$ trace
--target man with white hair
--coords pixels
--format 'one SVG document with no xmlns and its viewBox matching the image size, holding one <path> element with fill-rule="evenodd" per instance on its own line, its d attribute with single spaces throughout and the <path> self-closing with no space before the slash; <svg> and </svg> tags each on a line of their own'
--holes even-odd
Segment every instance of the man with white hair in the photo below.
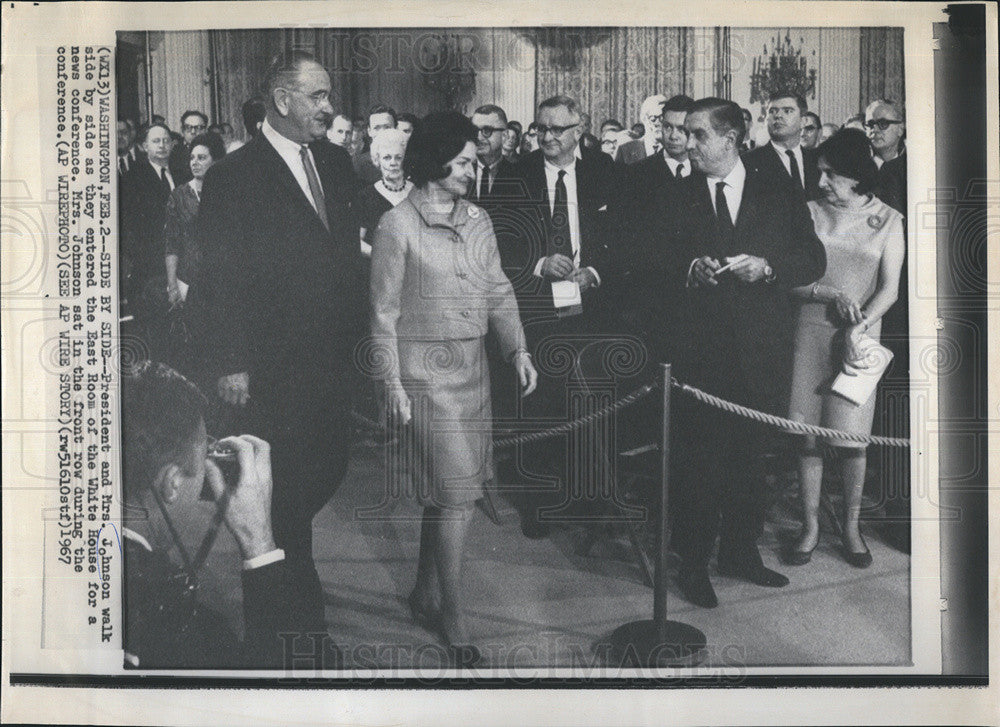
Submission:
<svg viewBox="0 0 1000 727">
<path fill-rule="evenodd" d="M 880 97 L 866 107 L 864 124 L 872 148 L 874 160 L 879 169 L 879 198 L 905 216 L 906 212 L 906 181 L 905 122 L 902 111 L 894 101 Z"/>
<path fill-rule="evenodd" d="M 667 99 L 662 93 L 647 97 L 643 102 L 640 109 L 641 121 L 644 127 L 644 134 L 642 138 L 634 140 L 618 147 L 616 161 L 625 164 L 632 164 L 662 151 L 661 138 L 662 112 Z"/>
</svg>

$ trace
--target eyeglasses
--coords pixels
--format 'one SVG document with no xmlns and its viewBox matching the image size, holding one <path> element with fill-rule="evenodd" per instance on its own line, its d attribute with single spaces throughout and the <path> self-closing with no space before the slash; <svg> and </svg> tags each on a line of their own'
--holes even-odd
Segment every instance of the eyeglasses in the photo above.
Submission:
<svg viewBox="0 0 1000 727">
<path fill-rule="evenodd" d="M 880 119 L 873 119 L 864 122 L 864 126 L 869 130 L 873 130 L 876 128 L 881 131 L 887 130 L 892 125 L 904 123 L 900 120 Z"/>
<path fill-rule="evenodd" d="M 203 131 L 207 129 L 207 126 L 204 124 L 183 124 L 182 126 L 183 130 L 194 131 Z"/>
<path fill-rule="evenodd" d="M 819 128 L 818 127 L 814 125 L 807 125 L 802 127 L 803 131 L 811 132 L 815 131 Z"/>
<path fill-rule="evenodd" d="M 479 135 L 484 138 L 487 138 L 498 132 L 506 131 L 505 127 L 498 127 L 484 126 L 482 127 L 477 127 Z"/>
<path fill-rule="evenodd" d="M 538 136 L 543 137 L 550 132 L 555 136 L 560 136 L 569 130 L 577 127 L 580 124 L 578 123 L 566 126 L 551 126 L 539 125 L 536 127 Z"/>
</svg>

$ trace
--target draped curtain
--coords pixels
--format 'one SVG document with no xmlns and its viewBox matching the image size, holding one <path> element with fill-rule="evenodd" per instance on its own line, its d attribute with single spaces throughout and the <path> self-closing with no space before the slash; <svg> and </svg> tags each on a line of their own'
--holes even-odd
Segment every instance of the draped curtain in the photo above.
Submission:
<svg viewBox="0 0 1000 727">
<path fill-rule="evenodd" d="M 595 127 L 605 118 L 616 118 L 627 125 L 639 120 L 639 108 L 644 98 L 657 92 L 670 96 L 680 93 L 691 93 L 694 84 L 695 53 L 692 28 L 621 27 L 601 29 L 546 29 L 535 31 L 535 41 L 538 47 L 536 71 L 536 97 L 538 101 L 558 93 L 566 94 L 576 99 L 583 109 L 592 115 Z"/>
<path fill-rule="evenodd" d="M 214 83 L 214 118 L 231 123 L 238 137 L 245 137 L 242 119 L 242 105 L 252 97 L 261 95 L 261 83 L 268 65 L 273 57 L 284 48 L 284 31 L 278 32 L 271 30 L 218 30 L 209 33 Z"/>
<path fill-rule="evenodd" d="M 859 110 L 863 110 L 868 103 L 876 98 L 883 97 L 897 101 L 905 106 L 905 95 L 903 57 L 903 28 L 860 28 L 860 71 Z"/>
<path fill-rule="evenodd" d="M 472 97 L 460 106 L 466 113 L 482 103 L 499 103 L 512 118 L 529 121 L 538 102 L 559 92 L 571 96 L 592 115 L 595 128 L 605 118 L 616 118 L 628 125 L 638 120 L 640 102 L 652 93 L 732 96 L 741 103 L 749 72 L 745 56 L 760 52 L 741 43 L 733 44 L 730 28 L 642 27 L 606 28 L 291 29 L 210 31 L 215 118 L 229 121 L 241 133 L 241 105 L 258 92 L 269 59 L 278 51 L 296 48 L 313 53 L 330 72 L 335 110 L 360 117 L 376 102 L 421 115 L 433 110 L 457 106 L 429 77 L 450 72 L 427 65 L 426 58 L 443 32 L 459 43 L 476 76 Z M 857 102 L 859 110 L 879 95 L 904 101 L 902 28 L 863 28 L 826 31 L 819 43 L 829 45 L 820 62 L 821 94 L 829 97 L 825 105 L 838 121 L 843 106 Z M 847 70 L 858 85 L 845 82 L 842 75 Z"/>
</svg>

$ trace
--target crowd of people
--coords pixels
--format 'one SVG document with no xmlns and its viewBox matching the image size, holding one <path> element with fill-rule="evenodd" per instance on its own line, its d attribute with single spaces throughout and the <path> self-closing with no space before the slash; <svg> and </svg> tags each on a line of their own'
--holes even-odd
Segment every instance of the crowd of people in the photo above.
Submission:
<svg viewBox="0 0 1000 727">
<path fill-rule="evenodd" d="M 281 603 L 244 591 L 254 655 L 272 654 L 277 631 L 324 632 L 324 596 L 313 558 L 312 521 L 344 477 L 364 382 L 376 380 L 390 430 L 404 446 L 407 475 L 423 513 L 416 583 L 407 601 L 415 621 L 437 634 L 463 664 L 478 658 L 463 612 L 462 553 L 475 502 L 495 517 L 496 484 L 510 485 L 526 537 L 545 538 L 553 524 L 601 515 L 581 484 L 595 471 L 593 455 L 547 441 L 522 446 L 501 467 L 494 464 L 491 423 L 498 418 L 536 428 L 573 419 L 567 390 L 588 377 L 583 367 L 562 365 L 596 339 L 626 333 L 643 342 L 651 362 L 671 361 L 677 378 L 740 405 L 852 433 L 871 432 L 876 398 L 856 406 L 830 389 L 839 372 L 861 370 L 904 281 L 906 190 L 905 119 L 898 103 L 878 98 L 865 108 L 860 129 L 825 125 L 796 92 L 775 91 L 766 105 L 766 141 L 751 135 L 752 113 L 727 99 L 654 94 L 644 100 L 632 131 L 610 118 L 593 135 L 590 116 L 564 94 L 543 100 L 527 129 L 492 103 L 467 116 L 448 110 L 418 118 L 381 104 L 359 119 L 331 105 L 329 75 L 312 56 L 297 52 L 274 60 L 263 82 L 264 95 L 244 104 L 245 145 L 199 111 L 184 112 L 179 136 L 157 117 L 134 133 L 132 122 L 120 122 L 122 304 L 141 322 L 153 356 L 180 371 L 204 392 L 151 365 L 133 375 L 133 389 L 174 391 L 125 400 L 126 493 L 154 521 L 176 499 L 197 498 L 192 480 L 207 479 L 216 496 L 225 491 L 214 464 L 205 465 L 206 426 L 216 434 L 251 433 L 229 440 L 240 459 L 239 491 L 257 485 L 255 529 L 228 520 L 247 558 L 244 582 L 264 567 L 283 583 Z M 670 543 L 682 562 L 677 578 L 683 597 L 704 608 L 718 605 L 708 567 L 717 546 L 717 571 L 767 587 L 784 587 L 789 578 L 765 566 L 757 545 L 767 505 L 762 464 L 775 445 L 776 430 L 681 399 L 675 410 Z M 787 565 L 806 565 L 817 542 L 823 447 L 836 454 L 843 487 L 842 555 L 855 568 L 872 563 L 859 525 L 866 450 L 853 441 L 802 437 L 798 449 L 803 526 L 779 554 Z M 152 533 L 130 530 L 147 552 L 159 552 Z M 183 341 L 156 320 L 182 318 Z M 159 416 L 172 406 L 186 408 L 184 418 Z"/>
</svg>

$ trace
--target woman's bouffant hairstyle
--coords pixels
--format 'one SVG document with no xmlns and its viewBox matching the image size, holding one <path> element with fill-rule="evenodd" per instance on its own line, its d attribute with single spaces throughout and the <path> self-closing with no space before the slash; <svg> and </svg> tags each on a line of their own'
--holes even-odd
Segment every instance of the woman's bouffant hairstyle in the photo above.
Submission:
<svg viewBox="0 0 1000 727">
<path fill-rule="evenodd" d="M 428 182 L 443 179 L 452 172 L 446 164 L 460 153 L 468 142 L 476 143 L 478 131 L 469 119 L 460 113 L 452 111 L 432 113 L 423 118 L 414 130 L 407 144 L 403 165 L 405 175 L 418 187 L 424 188 Z"/>
<path fill-rule="evenodd" d="M 205 146 L 208 150 L 214 162 L 218 161 L 226 155 L 225 145 L 221 137 L 217 134 L 213 132 L 206 132 L 199 135 L 192 140 L 191 149 L 193 149 L 197 146 Z"/>
<path fill-rule="evenodd" d="M 838 131 L 817 147 L 817 158 L 823 159 L 826 163 L 837 175 L 856 180 L 854 191 L 859 194 L 870 194 L 878 188 L 878 169 L 872 157 L 870 144 L 865 132 L 851 128 L 846 128 Z"/>
</svg>

